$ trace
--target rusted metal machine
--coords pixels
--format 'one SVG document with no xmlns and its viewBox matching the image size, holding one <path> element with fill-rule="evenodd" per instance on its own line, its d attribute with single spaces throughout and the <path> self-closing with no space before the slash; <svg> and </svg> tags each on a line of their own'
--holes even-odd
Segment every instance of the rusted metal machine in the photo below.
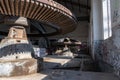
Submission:
<svg viewBox="0 0 120 80">
<path fill-rule="evenodd" d="M 2 19 L 0 20 L 0 24 L 5 24 L 11 27 L 9 33 L 7 37 L 1 41 L 0 48 L 0 76 L 11 76 L 24 75 L 33 73 L 37 72 L 37 60 L 31 57 L 34 57 L 34 52 L 31 44 L 27 38 L 25 28 L 29 27 L 30 22 L 29 22 L 30 20 L 32 24 L 38 24 L 35 22 L 40 22 L 40 23 L 49 25 L 50 27 L 54 27 L 56 30 L 57 28 L 56 32 L 51 33 L 48 34 L 52 35 L 56 35 L 56 33 L 57 31 L 57 34 L 64 34 L 70 32 L 74 30 L 76 26 L 76 21 L 74 15 L 66 8 L 60 4 L 52 0 L 0 0 L 0 15 L 6 16 Z M 36 36 L 39 37 L 40 35 L 41 34 L 28 34 L 32 37 Z M 39 30 L 41 30 L 39 26 L 35 27 Z M 7 31 L 4 31 L 2 32 L 7 33 Z M 45 36 L 45 33 L 44 34 Z"/>
<path fill-rule="evenodd" d="M 15 16 L 19 16 L 27 18 L 34 20 L 36 20 L 45 24 L 47 24 L 51 26 L 56 27 L 59 31 L 57 32 L 63 34 L 73 31 L 76 27 L 76 20 L 74 16 L 71 12 L 71 11 L 66 8 L 60 4 L 52 0 L 0 0 L 0 14 Z"/>
<path fill-rule="evenodd" d="M 13 26 L 15 27 L 11 27 L 9 33 L 7 37 L 1 41 L 0 48 L 0 58 L 1 56 L 0 60 L 8 61 L 9 60 L 23 59 L 26 58 L 32 58 L 32 56 L 30 55 L 34 54 L 34 51 L 31 44 L 28 40 L 26 34 L 25 28 L 20 26 Z"/>
<path fill-rule="evenodd" d="M 0 44 L 0 75 L 1 77 L 5 76 L 9 77 L 7 76 L 16 76 L 25 75 L 33 73 L 36 73 L 37 71 L 37 61 L 34 56 L 34 51 L 32 45 L 29 41 L 27 37 L 25 28 L 22 26 L 26 26 L 28 25 L 27 23 L 27 19 L 22 17 L 20 17 L 17 21 L 14 19 L 10 21 L 11 20 L 6 21 L 6 24 L 12 25 L 12 27 L 10 28 L 8 36 L 3 39 L 2 40 Z M 19 22 L 23 21 L 22 22 L 22 23 Z"/>
</svg>

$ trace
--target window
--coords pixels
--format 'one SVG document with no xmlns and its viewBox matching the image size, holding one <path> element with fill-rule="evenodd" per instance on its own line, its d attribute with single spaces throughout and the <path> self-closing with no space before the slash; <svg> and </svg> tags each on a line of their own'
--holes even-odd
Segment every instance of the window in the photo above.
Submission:
<svg viewBox="0 0 120 80">
<path fill-rule="evenodd" d="M 112 32 L 111 23 L 111 9 L 110 0 L 103 0 L 102 4 L 103 14 L 103 27 L 104 39 L 107 39 L 112 36 Z"/>
</svg>

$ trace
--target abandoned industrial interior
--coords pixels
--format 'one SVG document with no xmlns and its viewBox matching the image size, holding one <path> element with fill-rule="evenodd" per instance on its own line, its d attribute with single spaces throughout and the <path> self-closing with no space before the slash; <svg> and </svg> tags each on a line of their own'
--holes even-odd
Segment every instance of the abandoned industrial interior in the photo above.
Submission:
<svg viewBox="0 0 120 80">
<path fill-rule="evenodd" d="M 0 80 L 120 80 L 120 22 L 120 0 L 0 0 Z"/>
</svg>

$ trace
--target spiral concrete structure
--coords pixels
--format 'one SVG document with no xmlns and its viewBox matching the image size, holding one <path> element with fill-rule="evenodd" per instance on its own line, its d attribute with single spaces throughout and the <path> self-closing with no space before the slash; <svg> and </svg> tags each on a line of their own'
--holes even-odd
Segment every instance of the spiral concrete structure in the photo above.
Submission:
<svg viewBox="0 0 120 80">
<path fill-rule="evenodd" d="M 56 27 L 58 29 L 58 33 L 63 34 L 73 31 L 76 27 L 76 20 L 74 16 L 71 12 L 71 11 L 67 9 L 67 8 L 56 2 L 52 0 L 0 0 L 0 14 L 6 15 L 17 16 L 23 17 L 34 20 L 41 22 L 45 24 L 49 24 L 48 25 Z"/>
</svg>

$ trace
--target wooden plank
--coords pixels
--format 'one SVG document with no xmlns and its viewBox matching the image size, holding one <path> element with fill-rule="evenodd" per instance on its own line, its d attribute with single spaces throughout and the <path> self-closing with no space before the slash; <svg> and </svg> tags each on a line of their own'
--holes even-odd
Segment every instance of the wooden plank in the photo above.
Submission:
<svg viewBox="0 0 120 80">
<path fill-rule="evenodd" d="M 1 6 L 0 7 L 0 13 L 3 14 L 4 14 L 4 10 L 3 12 L 2 6 Z M 1 5 L 1 3 L 0 4 Z"/>
<path fill-rule="evenodd" d="M 47 8 L 46 9 L 45 4 L 43 4 L 43 8 L 41 10 L 37 19 L 38 20 L 42 19 L 41 18 L 41 15 L 45 15 L 43 13 L 45 12 Z"/>
<path fill-rule="evenodd" d="M 38 8 L 39 3 L 35 1 L 34 3 L 34 7 L 31 12 L 29 16 L 32 18 L 33 18 L 33 17 L 36 12 Z"/>
<path fill-rule="evenodd" d="M 12 15 L 15 16 L 15 12 L 14 1 L 16 0 L 10 0 L 11 7 Z"/>
<path fill-rule="evenodd" d="M 0 2 L 4 12 L 4 14 L 7 14 L 7 11 L 5 7 L 4 2 L 3 0 L 0 0 Z"/>
<path fill-rule="evenodd" d="M 34 1 L 31 1 L 30 4 L 29 8 L 27 12 L 26 17 L 32 18 L 31 17 L 33 16 L 30 16 L 31 13 L 34 8 L 34 4 L 35 6 Z"/>
<path fill-rule="evenodd" d="M 43 3 L 40 3 L 38 10 L 35 15 L 36 15 L 35 18 L 36 21 L 41 14 L 39 14 L 42 10 L 44 6 L 43 7 Z"/>
<path fill-rule="evenodd" d="M 19 9 L 19 0 L 15 0 L 14 6 L 15 8 L 15 15 L 18 16 L 20 15 L 18 15 L 19 11 L 18 13 Z"/>
<path fill-rule="evenodd" d="M 9 0 L 6 0 L 5 2 L 7 10 L 7 12 L 10 16 L 11 14 L 9 2 Z"/>
<path fill-rule="evenodd" d="M 45 17 L 43 18 L 48 21 L 50 18 L 54 13 L 53 9 L 50 9 L 49 12 L 46 13 L 47 16 Z M 52 7 L 50 6 L 49 6 L 50 8 Z"/>
<path fill-rule="evenodd" d="M 24 16 L 26 16 L 28 9 L 30 5 L 30 2 L 27 2 L 27 0 L 24 0 L 26 1 L 25 4 L 23 12 L 24 12 L 23 15 Z M 31 0 L 28 0 L 29 1 Z"/>
<path fill-rule="evenodd" d="M 46 5 L 47 9 L 41 14 L 41 18 L 42 20 L 45 20 L 46 17 L 47 17 L 48 15 L 50 15 L 49 11 L 50 12 L 51 9 L 50 8 L 49 6 Z M 48 13 L 49 13 L 49 14 Z"/>
</svg>

